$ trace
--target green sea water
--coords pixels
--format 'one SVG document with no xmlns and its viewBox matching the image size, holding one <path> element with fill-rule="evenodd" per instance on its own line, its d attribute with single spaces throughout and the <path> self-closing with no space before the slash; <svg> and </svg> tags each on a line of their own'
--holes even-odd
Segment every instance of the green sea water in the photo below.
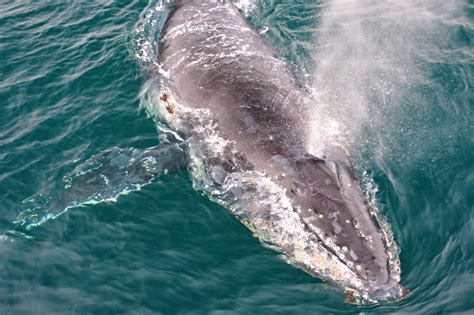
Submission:
<svg viewBox="0 0 474 315">
<path fill-rule="evenodd" d="M 345 305 L 341 290 L 284 262 L 276 252 L 262 246 L 241 223 L 226 210 L 196 192 L 186 171 L 171 173 L 138 191 L 121 197 L 115 202 L 80 206 L 33 229 L 0 240 L 0 314 L 205 314 L 210 313 L 273 314 L 380 313 L 468 313 L 474 311 L 474 115 L 474 4 L 470 1 L 400 1 L 378 0 L 278 1 L 238 1 L 248 19 L 291 65 L 301 83 L 315 94 L 314 116 L 328 118 L 337 125 L 325 124 L 328 119 L 314 119 L 315 146 L 319 137 L 341 130 L 350 148 L 354 163 L 370 184 L 380 210 L 390 224 L 400 251 L 402 283 L 412 294 L 403 301 L 367 306 Z M 8 231 L 18 214 L 28 207 L 21 201 L 37 193 L 52 191 L 67 173 L 93 155 L 112 146 L 145 148 L 159 144 L 159 135 L 154 122 L 140 106 L 143 88 L 156 70 L 156 42 L 166 14 L 160 1 L 70 1 L 0 1 L 0 231 Z"/>
</svg>

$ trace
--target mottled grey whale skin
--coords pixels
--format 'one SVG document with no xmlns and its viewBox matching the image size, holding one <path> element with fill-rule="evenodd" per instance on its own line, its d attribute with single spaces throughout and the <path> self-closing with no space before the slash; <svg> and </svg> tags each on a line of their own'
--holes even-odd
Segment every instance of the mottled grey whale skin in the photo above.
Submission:
<svg viewBox="0 0 474 315">
<path fill-rule="evenodd" d="M 351 268 L 364 282 L 371 297 L 380 300 L 398 299 L 407 293 L 390 275 L 387 245 L 377 221 L 372 217 L 368 204 L 356 179 L 344 151 L 336 147 L 324 157 L 316 157 L 309 154 L 306 149 L 309 126 L 308 115 L 312 100 L 298 83 L 288 65 L 278 57 L 276 51 L 261 38 L 232 3 L 224 1 L 189 1 L 174 5 L 163 30 L 159 45 L 159 63 L 172 82 L 176 99 L 187 106 L 199 108 L 208 107 L 216 116 L 221 134 L 226 139 L 234 141 L 237 148 L 256 169 L 263 170 L 285 188 L 294 205 L 304 209 L 298 214 L 309 230 L 314 226 L 324 232 L 318 237 L 333 255 Z M 329 238 L 342 251 L 336 252 L 328 245 Z"/>
</svg>

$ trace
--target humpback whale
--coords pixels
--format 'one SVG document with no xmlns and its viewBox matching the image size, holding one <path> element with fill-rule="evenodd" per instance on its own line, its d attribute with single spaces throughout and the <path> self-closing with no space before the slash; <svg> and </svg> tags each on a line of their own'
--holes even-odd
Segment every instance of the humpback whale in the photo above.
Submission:
<svg viewBox="0 0 474 315">
<path fill-rule="evenodd" d="M 399 284 L 400 274 L 396 254 L 389 250 L 391 240 L 383 230 L 372 205 L 367 202 L 346 152 L 342 146 L 334 145 L 322 156 L 311 155 L 307 148 L 310 125 L 309 116 L 312 99 L 296 80 L 292 71 L 271 45 L 264 41 L 235 6 L 229 1 L 202 1 L 174 2 L 161 35 L 158 48 L 159 64 L 166 78 L 160 85 L 159 100 L 149 102 L 156 105 L 149 108 L 163 127 L 173 131 L 183 140 L 192 179 L 197 189 L 228 208 L 265 243 L 283 254 L 288 261 L 309 273 L 339 284 L 351 292 L 368 300 L 390 300 L 402 298 L 408 292 Z M 271 205 L 277 198 L 280 206 Z"/>
<path fill-rule="evenodd" d="M 65 176 L 62 188 L 48 195 L 39 194 L 25 201 L 39 205 L 20 213 L 12 229 L 0 238 L 30 229 L 62 214 L 69 208 L 84 204 L 115 200 L 117 195 L 136 190 L 174 169 L 188 169 L 194 188 L 226 208 L 248 227 L 263 244 L 279 252 L 286 261 L 312 275 L 336 284 L 345 289 L 348 302 L 372 302 L 401 299 L 409 292 L 401 286 L 398 250 L 386 223 L 379 218 L 377 208 L 367 201 L 346 149 L 340 144 L 329 144 L 321 157 L 310 154 L 308 147 L 311 125 L 310 116 L 313 99 L 297 80 L 290 68 L 273 47 L 263 40 L 231 1 L 196 0 L 172 3 L 159 40 L 158 57 L 159 71 L 146 87 L 142 100 L 147 111 L 154 117 L 161 132 L 161 145 L 144 150 L 111 148 L 94 156 Z"/>
</svg>

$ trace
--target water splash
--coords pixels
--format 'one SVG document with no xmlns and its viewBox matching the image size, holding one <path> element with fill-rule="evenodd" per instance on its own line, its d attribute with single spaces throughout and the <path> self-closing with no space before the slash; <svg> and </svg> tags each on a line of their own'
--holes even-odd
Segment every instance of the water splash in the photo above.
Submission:
<svg viewBox="0 0 474 315">
<path fill-rule="evenodd" d="M 248 16 L 253 13 L 256 8 L 257 4 L 257 0 L 234 0 L 233 3 L 243 12 L 245 16 Z"/>
<path fill-rule="evenodd" d="M 157 40 L 165 22 L 168 14 L 169 13 L 166 5 L 166 1 L 161 0 L 155 3 L 151 2 L 143 12 L 141 17 L 135 25 L 129 39 L 131 43 L 130 49 L 131 54 L 144 66 L 148 67 L 149 66 L 159 67 L 157 61 Z"/>
</svg>

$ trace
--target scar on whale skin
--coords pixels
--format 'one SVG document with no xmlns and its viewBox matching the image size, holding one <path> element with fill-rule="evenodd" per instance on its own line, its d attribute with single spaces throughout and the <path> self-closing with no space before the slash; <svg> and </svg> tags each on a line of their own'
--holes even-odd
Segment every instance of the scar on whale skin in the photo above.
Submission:
<svg viewBox="0 0 474 315">
<path fill-rule="evenodd" d="M 162 101 L 167 102 L 169 97 L 169 96 L 165 91 L 165 94 L 164 92 L 160 98 Z"/>
<path fill-rule="evenodd" d="M 164 101 L 167 104 L 166 107 L 165 107 L 169 114 L 174 114 L 175 110 L 175 106 L 169 102 L 169 94 L 165 92 L 161 95 L 160 100 Z"/>
</svg>

